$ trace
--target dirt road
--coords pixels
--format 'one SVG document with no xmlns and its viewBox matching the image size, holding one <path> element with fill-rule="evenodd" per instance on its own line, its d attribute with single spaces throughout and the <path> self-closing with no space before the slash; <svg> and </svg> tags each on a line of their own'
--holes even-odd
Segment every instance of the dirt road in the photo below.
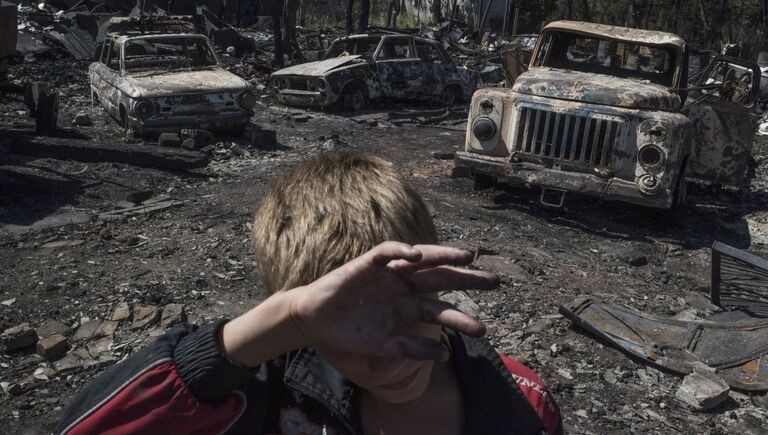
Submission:
<svg viewBox="0 0 768 435">
<path fill-rule="evenodd" d="M 96 325 L 111 318 L 117 305 L 124 301 L 136 316 L 137 308 L 184 304 L 188 322 L 202 322 L 222 316 L 235 316 L 264 297 L 249 245 L 250 220 L 270 180 L 285 167 L 327 149 L 357 149 L 383 156 L 404 172 L 428 203 L 444 242 L 478 251 L 476 266 L 500 274 L 504 283 L 497 292 L 471 295 L 497 349 L 523 361 L 539 373 L 559 401 L 568 433 L 766 433 L 768 411 L 752 404 L 748 396 L 734 392 L 724 405 L 708 413 L 694 413 L 673 397 L 682 379 L 639 364 L 574 328 L 558 314 L 557 306 L 584 294 L 663 315 L 673 315 L 688 310 L 704 318 L 716 308 L 708 303 L 710 247 L 715 239 L 761 254 L 768 254 L 768 187 L 763 143 L 758 144 L 751 188 L 734 195 L 690 185 L 692 202 L 683 221 L 673 226 L 651 211 L 616 203 L 610 204 L 588 198 L 568 197 L 565 209 L 551 210 L 538 205 L 538 192 L 517 189 L 473 191 L 471 180 L 451 178 L 452 161 L 432 158 L 433 151 L 455 151 L 463 145 L 464 133 L 436 128 L 360 124 L 341 116 L 308 111 L 309 121 L 297 122 L 285 108 L 264 104 L 253 121 L 262 127 L 277 130 L 279 149 L 266 151 L 251 148 L 249 157 L 222 153 L 205 169 L 192 172 L 169 172 L 110 163 L 66 162 L 0 154 L 0 248 L 0 328 L 4 330 L 27 321 L 33 329 L 52 319 L 64 323 L 70 347 L 68 364 L 50 363 L 29 350 L 0 355 L 0 381 L 6 393 L 0 395 L 0 426 L 13 432 L 40 433 L 51 431 L 62 408 L 77 390 L 107 367 L 143 346 L 163 330 L 152 318 L 149 327 L 123 320 L 112 333 L 80 331 L 82 325 Z M 112 210 L 132 192 L 151 190 L 155 198 L 163 195 L 180 203 L 155 213 L 113 221 L 98 220 L 97 213 Z M 86 138 L 120 138 L 122 133 L 100 110 L 93 110 L 94 126 L 79 130 Z M 63 114 L 63 124 L 74 111 L 90 107 L 81 89 L 71 91 L 79 96 Z"/>
</svg>

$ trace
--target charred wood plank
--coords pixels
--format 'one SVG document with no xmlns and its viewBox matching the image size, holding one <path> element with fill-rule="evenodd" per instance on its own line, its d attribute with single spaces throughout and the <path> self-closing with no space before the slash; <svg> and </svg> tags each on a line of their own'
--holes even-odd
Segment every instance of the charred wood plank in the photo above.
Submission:
<svg viewBox="0 0 768 435">
<path fill-rule="evenodd" d="M 63 141 L 56 143 L 46 143 L 36 142 L 28 138 L 16 136 L 18 137 L 0 140 L 0 146 L 10 153 L 21 154 L 39 157 L 90 162 L 112 162 L 165 169 L 190 169 L 204 167 L 208 162 L 208 156 L 202 153 L 188 150 L 163 148 L 155 146 L 132 144 L 98 143 L 92 143 L 80 141 Z"/>
</svg>

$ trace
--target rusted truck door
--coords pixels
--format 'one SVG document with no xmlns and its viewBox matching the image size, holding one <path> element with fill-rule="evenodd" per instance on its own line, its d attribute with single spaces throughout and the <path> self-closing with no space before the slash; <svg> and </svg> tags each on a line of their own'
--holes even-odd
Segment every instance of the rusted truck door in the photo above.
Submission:
<svg viewBox="0 0 768 435">
<path fill-rule="evenodd" d="M 686 177 L 710 183 L 738 187 L 743 180 L 749 162 L 758 120 L 756 108 L 759 94 L 760 71 L 756 65 L 749 61 L 725 56 L 717 56 L 702 74 L 688 97 L 688 101 L 683 111 L 692 122 L 693 138 L 691 152 L 686 170 Z"/>
<path fill-rule="evenodd" d="M 417 97 L 421 92 L 425 80 L 422 60 L 418 58 L 411 38 L 397 37 L 386 37 L 375 56 L 380 85 L 383 95 L 395 97 Z"/>
</svg>

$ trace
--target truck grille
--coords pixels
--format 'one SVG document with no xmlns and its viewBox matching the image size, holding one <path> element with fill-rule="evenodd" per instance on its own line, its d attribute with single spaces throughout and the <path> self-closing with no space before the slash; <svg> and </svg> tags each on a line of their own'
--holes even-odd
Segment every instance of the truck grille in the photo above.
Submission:
<svg viewBox="0 0 768 435">
<path fill-rule="evenodd" d="M 514 134 L 512 151 L 524 155 L 534 156 L 541 160 L 547 159 L 557 162 L 588 168 L 599 167 L 610 168 L 613 148 L 618 141 L 625 121 L 621 118 L 608 115 L 591 113 L 587 114 L 563 113 L 540 108 L 522 106 L 517 109 L 517 127 Z"/>
</svg>

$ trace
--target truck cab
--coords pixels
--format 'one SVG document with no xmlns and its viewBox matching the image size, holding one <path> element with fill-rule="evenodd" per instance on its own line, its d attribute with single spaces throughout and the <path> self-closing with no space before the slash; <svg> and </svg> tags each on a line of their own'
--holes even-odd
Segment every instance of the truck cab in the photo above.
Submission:
<svg viewBox="0 0 768 435">
<path fill-rule="evenodd" d="M 718 56 L 690 87 L 688 83 L 686 42 L 675 34 L 569 21 L 556 21 L 546 26 L 540 34 L 528 71 L 517 78 L 511 88 L 487 88 L 476 91 L 471 101 L 464 152 L 456 153 L 455 164 L 459 172 L 474 178 L 479 188 L 500 181 L 541 188 L 541 203 L 561 207 L 567 193 L 576 193 L 663 209 L 679 209 L 685 201 L 686 178 L 738 187 L 744 176 L 757 121 L 756 101 L 759 88 L 759 69 L 748 61 Z"/>
</svg>

